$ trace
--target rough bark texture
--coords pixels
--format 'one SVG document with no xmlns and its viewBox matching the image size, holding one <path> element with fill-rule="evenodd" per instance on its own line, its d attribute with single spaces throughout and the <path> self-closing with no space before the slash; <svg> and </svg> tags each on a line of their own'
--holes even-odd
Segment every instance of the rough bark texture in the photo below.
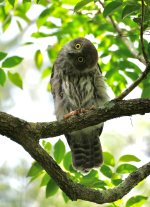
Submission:
<svg viewBox="0 0 150 207">
<path fill-rule="evenodd" d="M 146 178 L 150 173 L 150 163 L 147 164 L 140 168 L 135 172 L 130 174 L 123 183 L 116 187 L 111 189 L 99 191 L 92 189 L 90 189 L 80 184 L 73 182 L 67 175 L 47 153 L 39 144 L 39 139 L 48 137 L 52 137 L 66 133 L 71 131 L 76 130 L 89 126 L 97 124 L 104 121 L 118 117 L 125 116 L 130 116 L 136 114 L 144 114 L 150 112 L 150 99 L 133 99 L 135 100 L 119 101 L 112 101 L 107 104 L 104 108 L 92 110 L 84 114 L 79 115 L 71 118 L 67 120 L 63 120 L 59 122 L 41 123 L 30 123 L 0 111 L 0 134 L 5 136 L 20 144 L 46 171 L 56 182 L 63 191 L 73 200 L 81 199 L 101 204 L 115 201 L 121 198 L 126 194 L 136 185 L 142 180 Z"/>
</svg>

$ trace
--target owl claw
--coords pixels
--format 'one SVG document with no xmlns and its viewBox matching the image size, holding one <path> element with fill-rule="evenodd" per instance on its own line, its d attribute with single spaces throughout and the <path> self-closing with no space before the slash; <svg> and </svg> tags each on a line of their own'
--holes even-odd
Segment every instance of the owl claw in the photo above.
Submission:
<svg viewBox="0 0 150 207">
<path fill-rule="evenodd" d="M 64 115 L 64 119 L 67 119 L 77 114 L 77 112 L 75 111 L 71 111 L 71 112 Z"/>
<path fill-rule="evenodd" d="M 89 112 L 87 111 L 95 109 L 95 106 L 91 106 L 89 109 L 81 108 L 82 109 L 77 109 L 73 111 L 71 111 L 71 112 L 64 115 L 64 119 L 67 119 L 73 117 L 71 116 L 80 115 L 78 114 Z"/>
<path fill-rule="evenodd" d="M 93 105 L 89 108 L 89 110 L 93 110 L 97 108 Z"/>
</svg>

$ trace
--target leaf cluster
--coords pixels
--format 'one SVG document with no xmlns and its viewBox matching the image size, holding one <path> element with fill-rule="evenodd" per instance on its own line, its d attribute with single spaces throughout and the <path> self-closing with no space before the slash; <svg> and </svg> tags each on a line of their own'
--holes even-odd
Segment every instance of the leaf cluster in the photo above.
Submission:
<svg viewBox="0 0 150 207">
<path fill-rule="evenodd" d="M 53 0 L 50 5 L 49 2 L 45 0 L 38 0 L 33 2 L 39 5 L 38 6 L 43 8 L 35 21 L 36 27 L 37 28 L 31 35 L 33 41 L 24 43 L 24 45 L 32 46 L 37 39 L 43 39 L 44 42 L 46 38 L 52 37 L 56 37 L 57 39 L 51 46 L 47 48 L 47 54 L 51 63 L 44 68 L 42 67 L 44 60 L 44 58 L 40 48 L 34 53 L 35 64 L 38 70 L 40 69 L 42 74 L 41 77 L 44 78 L 50 76 L 52 64 L 55 61 L 57 54 L 63 44 L 76 37 L 81 36 L 92 35 L 93 41 L 98 49 L 99 55 L 100 56 L 99 61 L 100 65 L 109 85 L 112 89 L 115 95 L 119 95 L 123 89 L 127 87 L 129 83 L 135 81 L 141 72 L 141 68 L 134 60 L 142 56 L 142 50 L 140 40 L 140 34 L 141 14 L 142 10 L 141 5 L 141 1 L 127 0 L 104 1 L 104 4 L 99 0 L 87 0 L 89 1 L 82 0 L 78 2 L 75 0 L 68 1 L 64 0 L 59 1 Z M 14 0 L 10 0 L 6 1 L 1 1 L 0 13 L 3 32 L 6 32 L 11 24 L 12 20 L 16 21 L 21 34 L 25 28 L 24 29 L 22 22 L 23 21 L 29 26 L 34 23 L 32 21 L 28 16 L 28 12 L 32 8 L 32 4 L 31 0 L 23 0 L 21 3 Z M 149 14 L 150 10 L 150 5 L 149 1 L 144 1 L 145 5 L 144 11 L 144 31 L 147 36 L 150 25 L 150 18 Z M 142 89 L 141 97 L 149 97 L 149 79 L 147 79 L 138 86 Z M 146 52 L 150 59 L 150 44 L 146 37 L 144 41 Z M 7 74 L 1 70 L 1 77 L 0 84 L 4 86 Z M 16 86 L 22 87 L 20 83 L 15 84 L 16 81 L 12 81 L 12 78 L 8 77 Z M 125 40 L 128 39 L 128 44 Z"/>
<path fill-rule="evenodd" d="M 0 72 L 0 85 L 3 86 L 4 86 L 4 85 L 6 81 L 6 76 L 7 78 L 6 73 L 7 73 L 9 80 L 14 84 L 20 88 L 22 88 L 22 79 L 18 73 L 17 72 L 13 73 L 9 70 L 10 68 L 14 67 L 22 62 L 23 58 L 18 56 L 13 56 L 6 58 L 7 54 L 8 53 L 2 52 L 0 52 L 0 59 L 1 63 Z"/>
<path fill-rule="evenodd" d="M 93 189 L 106 189 L 114 187 L 119 185 L 124 179 L 125 175 L 133 172 L 137 170 L 135 163 L 141 161 L 138 157 L 129 154 L 123 155 L 117 160 L 115 158 L 111 153 L 107 152 L 103 152 L 104 161 L 103 165 L 99 168 L 91 170 L 88 174 L 83 174 L 77 171 L 72 167 L 72 163 L 71 152 L 66 151 L 66 148 L 63 142 L 59 139 L 52 148 L 52 146 L 50 142 L 43 140 L 42 142 L 42 146 L 48 153 L 52 155 L 55 160 L 62 168 L 73 181 L 78 182 L 84 185 Z M 56 194 L 60 190 L 58 186 L 54 180 L 49 176 L 37 162 L 34 162 L 28 172 L 28 177 L 30 177 L 30 182 L 33 182 L 36 178 L 40 179 L 40 187 L 45 187 L 45 193 L 47 198 Z M 141 195 L 137 195 L 129 198 L 125 203 L 125 207 L 129 207 L 135 205 L 139 207 L 143 205 L 143 204 L 147 199 L 147 197 Z M 62 194 L 65 202 L 69 202 L 69 198 L 68 198 L 63 191 Z M 122 201 L 117 201 L 111 205 L 119 206 L 120 203 L 124 203 L 123 199 Z"/>
</svg>

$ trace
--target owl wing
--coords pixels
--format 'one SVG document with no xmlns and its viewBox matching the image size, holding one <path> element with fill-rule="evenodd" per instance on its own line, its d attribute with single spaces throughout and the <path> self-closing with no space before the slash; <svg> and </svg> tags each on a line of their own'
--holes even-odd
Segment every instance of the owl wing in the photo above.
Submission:
<svg viewBox="0 0 150 207">
<path fill-rule="evenodd" d="M 50 81 L 51 87 L 51 91 L 53 96 L 55 111 L 56 116 L 57 120 L 61 120 L 63 117 L 64 113 L 64 109 L 62 108 L 63 106 L 63 100 L 62 83 L 62 78 L 57 67 L 56 65 L 55 67 L 55 63 L 52 69 L 52 72 Z"/>
<path fill-rule="evenodd" d="M 99 64 L 97 64 L 98 66 L 98 68 L 101 74 L 102 74 L 102 72 L 101 68 Z"/>
<path fill-rule="evenodd" d="M 95 97 L 97 104 L 97 106 L 101 107 L 102 106 L 108 101 L 109 101 L 109 97 L 107 93 L 106 86 L 104 79 L 104 77 L 102 75 L 102 71 L 99 64 L 97 65 L 97 69 L 94 75 L 94 84 L 96 97 Z"/>
<path fill-rule="evenodd" d="M 62 83 L 63 83 L 62 79 L 62 75 L 60 71 L 61 71 L 58 64 L 54 64 L 53 69 L 52 67 L 52 72 L 50 81 L 51 87 L 51 91 L 53 96 L 55 111 L 56 116 L 57 120 L 61 120 L 65 117 L 63 116 L 71 111 L 68 110 L 69 106 L 69 105 L 67 97 L 63 91 Z"/>
<path fill-rule="evenodd" d="M 54 100 L 55 98 L 55 97 L 59 95 L 61 98 L 62 88 L 62 81 L 61 74 L 60 76 L 58 71 L 55 67 L 55 65 L 53 65 L 52 70 L 50 81 L 51 87 L 51 91 L 53 95 Z"/>
</svg>

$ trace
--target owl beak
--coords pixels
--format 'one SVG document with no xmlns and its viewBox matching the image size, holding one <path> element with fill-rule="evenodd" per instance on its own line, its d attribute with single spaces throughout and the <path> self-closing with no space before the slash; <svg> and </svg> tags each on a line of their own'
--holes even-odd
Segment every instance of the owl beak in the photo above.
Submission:
<svg viewBox="0 0 150 207">
<path fill-rule="evenodd" d="M 73 51 L 69 51 L 71 52 L 68 52 L 68 55 L 71 57 L 73 57 L 75 53 Z"/>
</svg>

